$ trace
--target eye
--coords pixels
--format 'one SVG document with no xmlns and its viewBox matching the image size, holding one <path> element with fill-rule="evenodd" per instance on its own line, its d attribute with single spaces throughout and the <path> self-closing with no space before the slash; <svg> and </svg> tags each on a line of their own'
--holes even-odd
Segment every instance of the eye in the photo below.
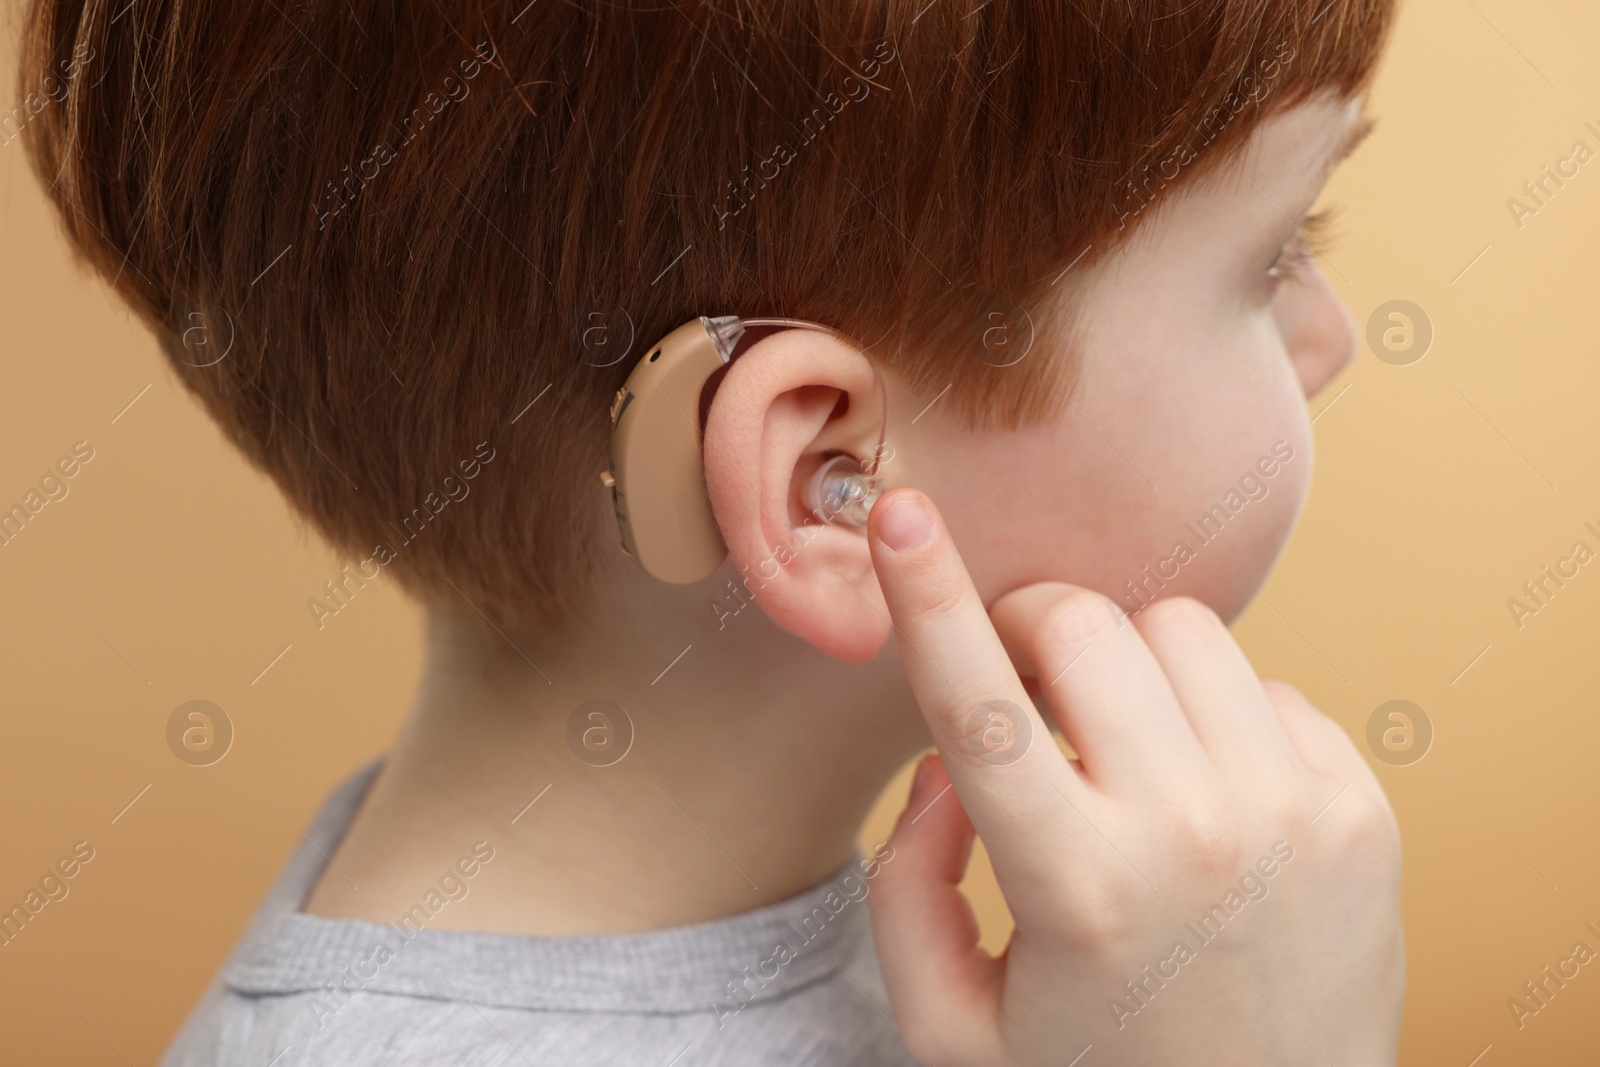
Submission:
<svg viewBox="0 0 1600 1067">
<path fill-rule="evenodd" d="M 1336 232 L 1336 208 L 1331 207 L 1307 216 L 1296 229 L 1294 236 L 1280 250 L 1266 271 L 1274 284 L 1303 278 L 1316 256 L 1327 251 Z"/>
</svg>

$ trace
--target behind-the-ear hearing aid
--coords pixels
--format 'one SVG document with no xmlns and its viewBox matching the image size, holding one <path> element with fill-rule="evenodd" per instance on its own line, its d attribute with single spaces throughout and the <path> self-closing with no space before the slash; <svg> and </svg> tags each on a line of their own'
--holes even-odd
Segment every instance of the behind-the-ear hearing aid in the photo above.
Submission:
<svg viewBox="0 0 1600 1067">
<path fill-rule="evenodd" d="M 631 373 L 611 404 L 611 465 L 599 478 L 612 492 L 623 550 L 654 578 L 673 584 L 688 584 L 708 578 L 726 558 L 727 550 L 713 515 L 706 488 L 702 450 L 702 394 L 713 375 L 731 362 L 753 328 L 807 328 L 845 337 L 828 326 L 789 318 L 700 317 L 674 330 L 652 347 Z M 824 462 L 806 487 L 806 508 L 821 521 L 861 525 L 883 487 L 880 472 L 884 436 L 881 429 L 877 449 L 866 463 L 839 454 Z M 887 397 L 880 374 L 878 384 L 885 430 L 887 423 Z"/>
</svg>

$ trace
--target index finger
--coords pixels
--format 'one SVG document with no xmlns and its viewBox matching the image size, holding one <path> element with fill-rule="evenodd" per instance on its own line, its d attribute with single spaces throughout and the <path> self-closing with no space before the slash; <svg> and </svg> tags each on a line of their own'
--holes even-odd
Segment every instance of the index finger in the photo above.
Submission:
<svg viewBox="0 0 1600 1067">
<path fill-rule="evenodd" d="M 896 489 L 882 496 L 869 515 L 869 544 L 876 574 L 889 608 L 905 670 L 951 780 L 998 870 L 1028 865 L 1028 857 L 1040 854 L 1040 830 L 1064 817 L 1063 797 L 1081 809 L 1088 788 L 1056 746 L 1014 668 L 963 563 L 931 500 L 914 489 Z"/>
</svg>

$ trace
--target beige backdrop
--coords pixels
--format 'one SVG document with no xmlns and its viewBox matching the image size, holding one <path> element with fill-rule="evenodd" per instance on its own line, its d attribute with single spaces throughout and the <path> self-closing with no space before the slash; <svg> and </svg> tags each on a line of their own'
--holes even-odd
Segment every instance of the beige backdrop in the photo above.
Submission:
<svg viewBox="0 0 1600 1067">
<path fill-rule="evenodd" d="M 1436 732 L 1425 758 L 1405 767 L 1374 761 L 1403 825 L 1410 981 L 1402 1062 L 1493 1067 L 1595 1063 L 1600 1047 L 1600 964 L 1586 967 L 1519 1030 L 1506 1001 L 1581 938 L 1600 951 L 1600 889 L 1597 691 L 1600 561 L 1585 566 L 1518 627 L 1506 602 L 1581 539 L 1600 550 L 1600 470 L 1595 244 L 1600 232 L 1600 161 L 1584 168 L 1519 227 L 1506 202 L 1583 140 L 1599 151 L 1600 16 L 1592 0 L 1413 0 L 1373 96 L 1380 127 L 1330 189 L 1344 222 L 1328 271 L 1362 324 L 1389 300 L 1413 301 L 1436 330 L 1425 357 L 1399 367 L 1364 352 L 1316 406 L 1319 467 L 1309 508 L 1279 570 L 1235 631 L 1262 673 L 1290 678 L 1363 742 L 1373 711 L 1392 698 L 1415 702 Z M 148 338 L 97 284 L 72 269 L 17 143 L 0 145 L 0 509 L 18 502 L 79 441 L 94 454 L 0 555 L 0 910 L 10 909 L 79 841 L 94 855 L 0 955 L 0 1062 L 152 1065 L 207 982 L 328 788 L 387 744 L 418 678 L 419 615 L 387 582 L 372 583 L 319 633 L 303 605 L 338 565 L 179 391 Z M 177 705 L 201 697 L 224 707 L 237 732 L 230 752 L 212 767 L 185 766 L 167 748 L 166 723 Z M 969 876 L 991 945 L 1004 944 L 1007 920 L 985 870 Z M 905 795 L 902 773 L 862 836 L 882 837 Z M 15 14 L 7 25 L 0 85 L 14 78 Z"/>
</svg>

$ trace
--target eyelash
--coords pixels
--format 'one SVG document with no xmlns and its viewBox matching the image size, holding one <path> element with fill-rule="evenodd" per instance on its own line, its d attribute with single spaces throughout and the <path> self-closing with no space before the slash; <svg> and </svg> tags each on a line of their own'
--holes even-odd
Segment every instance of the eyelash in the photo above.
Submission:
<svg viewBox="0 0 1600 1067">
<path fill-rule="evenodd" d="M 1293 237 L 1282 248 L 1265 272 L 1276 282 L 1299 280 L 1303 277 L 1317 255 L 1327 250 L 1337 232 L 1337 207 L 1330 207 L 1306 217 L 1297 228 Z"/>
</svg>

